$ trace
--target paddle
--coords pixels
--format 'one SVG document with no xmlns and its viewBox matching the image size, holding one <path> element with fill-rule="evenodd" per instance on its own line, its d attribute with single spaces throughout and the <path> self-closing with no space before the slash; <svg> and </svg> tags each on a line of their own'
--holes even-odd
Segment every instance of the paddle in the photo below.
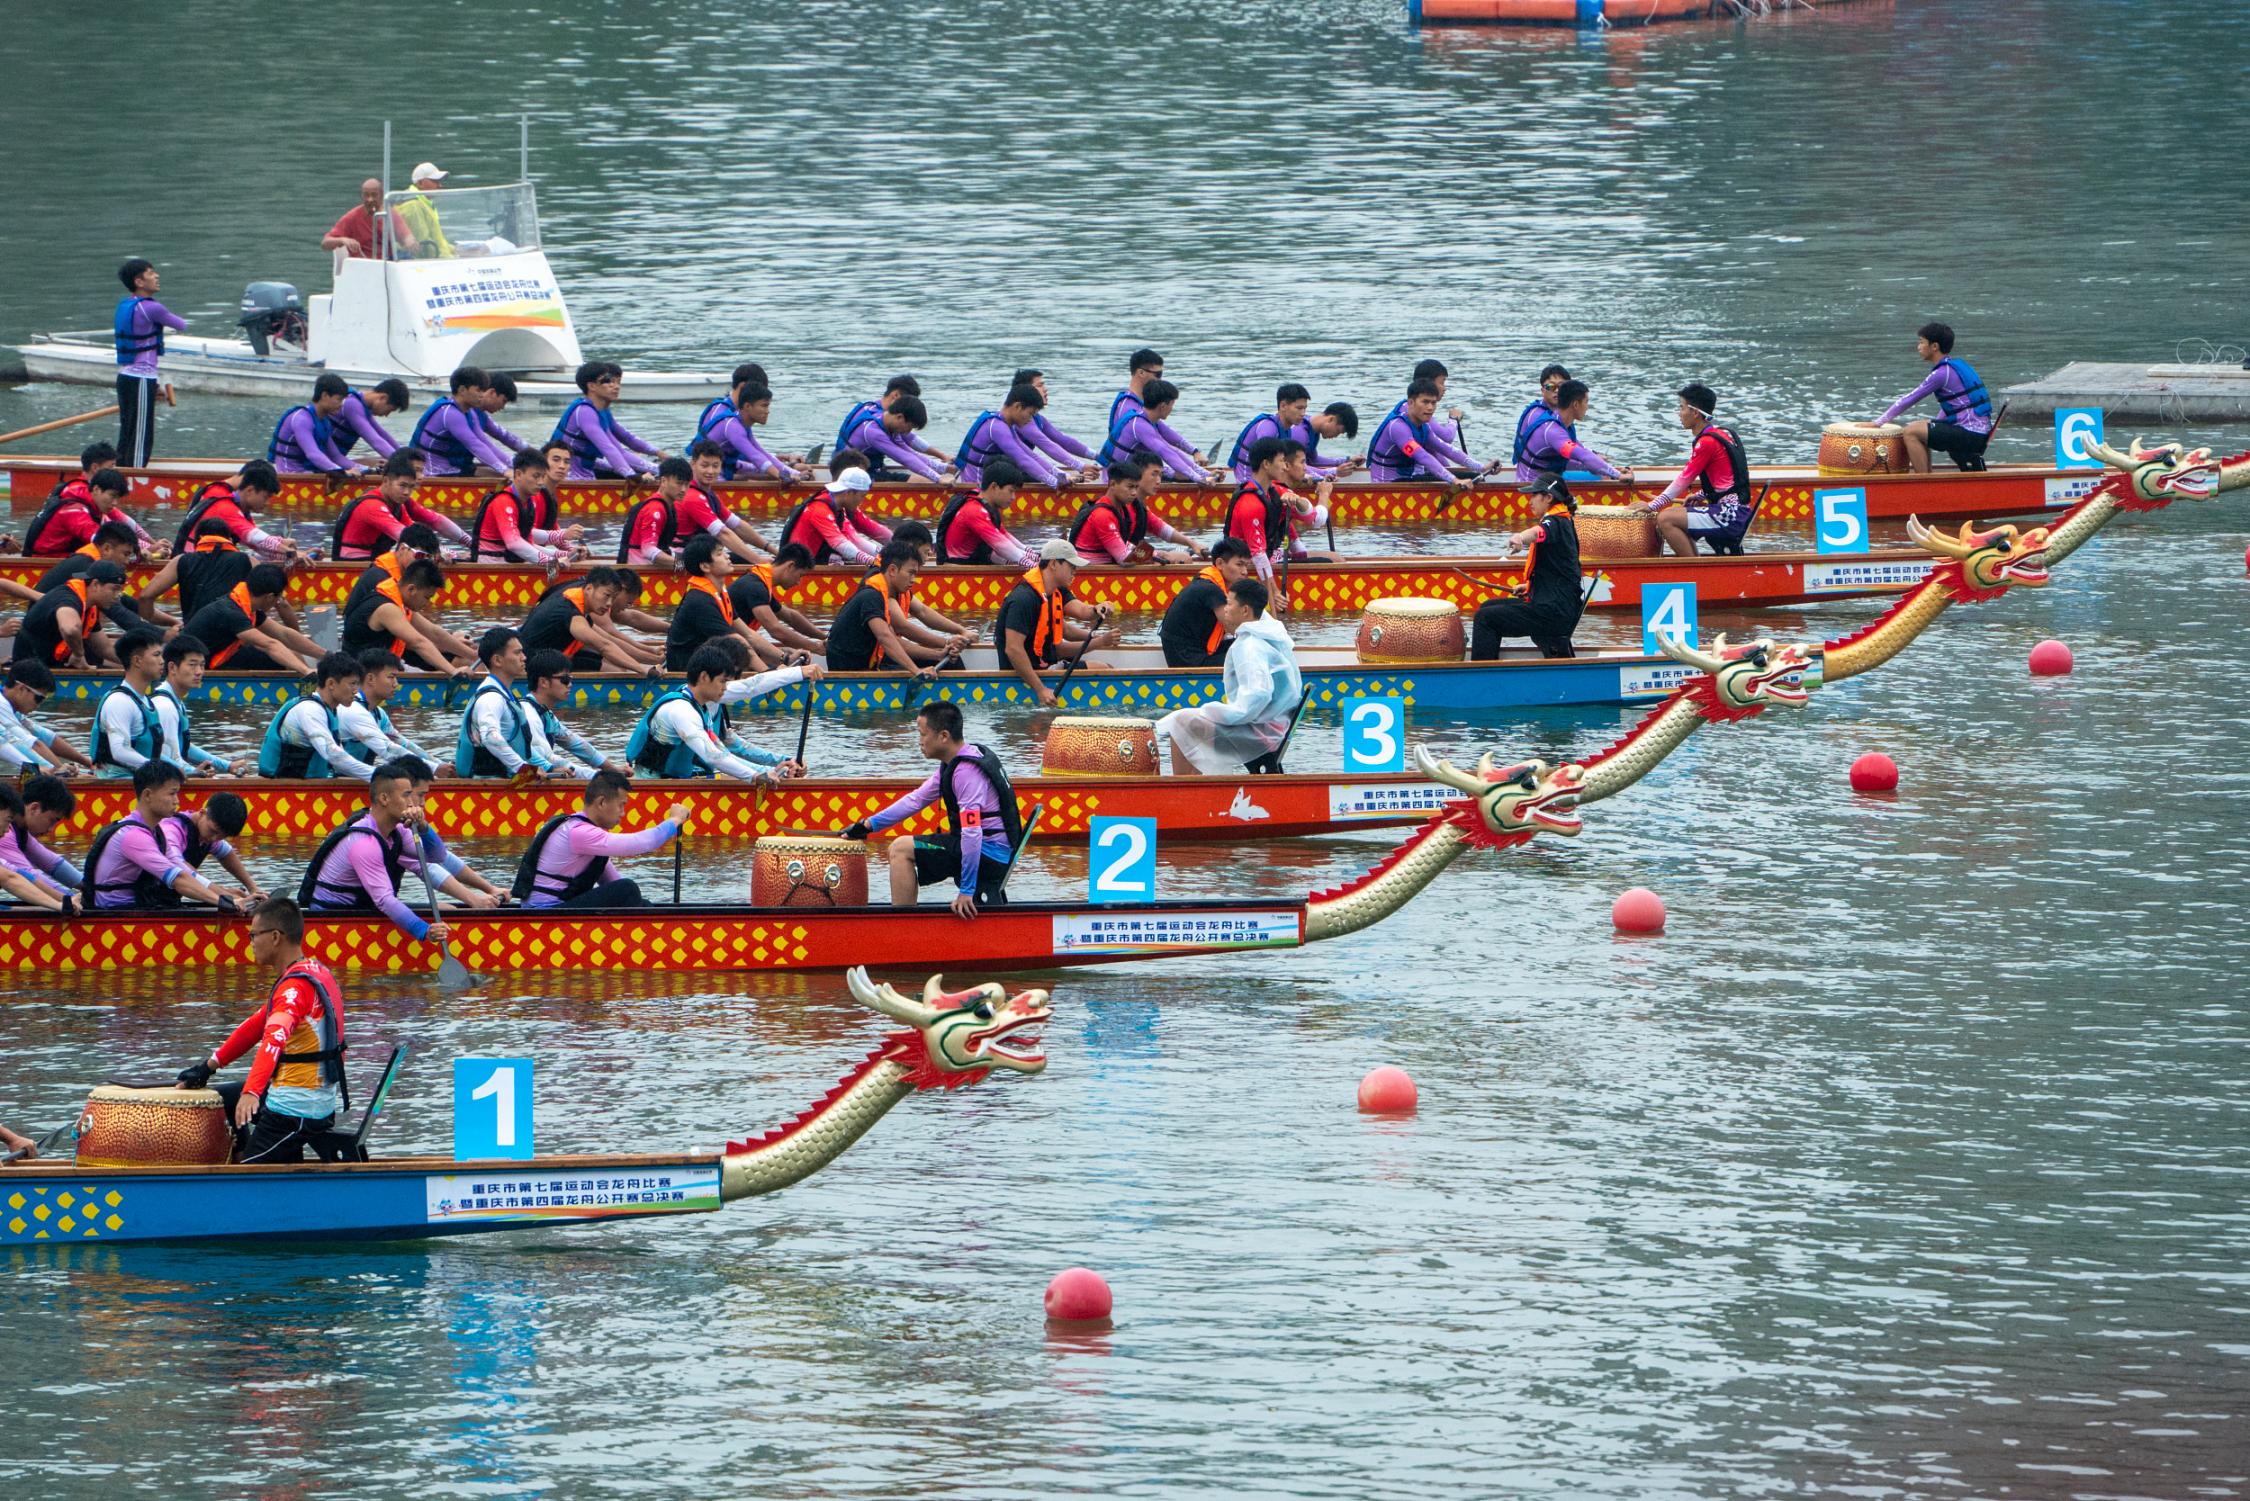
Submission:
<svg viewBox="0 0 2250 1501">
<path fill-rule="evenodd" d="M 1093 635 L 1089 634 L 1079 653 L 1072 657 L 1055 689 L 1056 707 L 1062 706 L 1067 685 L 1092 646 Z M 1108 622 L 1108 607 L 1105 603 L 1096 606 L 1097 614 L 1095 625 L 1096 633 Z"/>
<path fill-rule="evenodd" d="M 10 1164 L 34 1156 L 43 1157 L 67 1135 L 75 1129 L 77 1122 L 75 1116 L 72 1120 L 40 1137 L 29 1147 L 16 1149 L 4 1158 L 0 1158 L 0 1165 Z"/>
<path fill-rule="evenodd" d="M 810 722 L 817 697 L 818 685 L 810 680 L 804 680 L 805 701 L 800 720 L 800 731 L 794 758 L 801 767 L 805 766 Z"/>
<path fill-rule="evenodd" d="M 474 985 L 474 978 L 464 965 L 451 954 L 449 942 L 440 942 L 441 962 L 437 975 L 440 984 L 457 992 L 465 991 Z M 429 920 L 434 925 L 440 922 L 436 887 L 430 880 L 425 869 L 422 873 L 422 879 L 428 899 Z"/>
<path fill-rule="evenodd" d="M 118 405 L 113 405 L 63 418 L 48 421 L 0 435 L 0 444 L 10 443 L 70 426 L 117 415 L 120 409 Z"/>
<path fill-rule="evenodd" d="M 683 830 L 675 836 L 673 843 L 674 855 L 672 875 L 672 905 L 679 906 L 682 899 L 683 853 L 685 835 Z"/>
</svg>

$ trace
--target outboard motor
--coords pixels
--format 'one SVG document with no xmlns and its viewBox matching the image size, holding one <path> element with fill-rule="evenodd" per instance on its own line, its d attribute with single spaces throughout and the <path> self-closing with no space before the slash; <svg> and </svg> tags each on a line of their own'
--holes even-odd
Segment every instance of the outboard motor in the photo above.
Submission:
<svg viewBox="0 0 2250 1501">
<path fill-rule="evenodd" d="M 260 356 L 268 356 L 275 341 L 304 347 L 308 339 L 308 325 L 299 293 L 293 285 L 269 281 L 249 283 L 242 296 L 238 321 L 255 353 Z"/>
</svg>

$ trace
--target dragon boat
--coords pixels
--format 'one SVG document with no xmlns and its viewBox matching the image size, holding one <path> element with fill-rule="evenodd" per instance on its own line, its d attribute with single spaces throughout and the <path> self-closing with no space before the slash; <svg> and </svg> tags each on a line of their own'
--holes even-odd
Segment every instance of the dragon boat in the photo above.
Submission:
<svg viewBox="0 0 2250 1501">
<path fill-rule="evenodd" d="M 1897 592 L 1918 581 L 1933 559 L 1917 550 L 1891 548 L 1849 553 L 1755 551 L 1736 556 L 1656 557 L 1586 561 L 1582 575 L 1593 584 L 1587 603 L 1591 609 L 1639 611 L 1645 590 L 1664 584 L 1693 583 L 1701 606 L 1761 607 Z M 1521 560 L 1484 554 L 1294 563 L 1280 574 L 1281 594 L 1292 613 L 1355 613 L 1376 599 L 1412 596 L 1444 599 L 1466 608 L 1522 583 Z M 446 586 L 437 603 L 446 610 L 529 610 L 550 588 L 583 575 L 591 562 L 555 570 L 519 563 L 447 563 Z M 1095 566 L 1082 569 L 1072 587 L 1079 599 L 1156 618 L 1198 574 L 1197 565 Z M 940 611 L 984 619 L 994 615 L 1025 570 L 1008 566 L 942 565 L 921 572 L 915 597 Z M 290 598 L 298 605 L 342 604 L 367 565 L 357 562 L 314 562 L 293 571 Z M 859 586 L 863 568 L 826 567 L 815 570 L 789 594 L 787 603 L 809 611 L 832 612 Z M 669 568 L 643 568 L 644 607 L 670 608 L 684 595 L 685 576 Z M 54 559 L 0 558 L 0 576 L 29 587 L 54 564 Z M 130 570 L 131 587 L 143 587 L 157 566 L 143 563 Z"/>
<path fill-rule="evenodd" d="M 1011 996 L 994 983 L 948 994 L 934 975 L 917 1001 L 855 969 L 847 977 L 852 996 L 904 1027 L 884 1037 L 829 1093 L 783 1125 L 714 1150 L 620 1154 L 574 1154 L 468 1161 L 426 1156 L 283 1165 L 96 1167 L 38 1161 L 0 1169 L 0 1246 L 74 1242 L 263 1240 L 310 1241 L 405 1240 L 713 1212 L 729 1203 L 790 1187 L 831 1164 L 899 1103 L 916 1094 L 976 1085 L 994 1072 L 1033 1075 L 1045 1069 L 1037 1032 L 1053 1018 L 1048 992 L 1030 989 Z M 380 1112 L 388 1092 L 388 1076 L 367 1112 Z"/>
<path fill-rule="evenodd" d="M 1870 520 L 1967 519 L 2057 512 L 2089 494 L 2101 472 L 2000 464 L 1978 473 L 1878 474 L 1847 478 L 1824 474 L 1812 465 L 1751 466 L 1751 478 L 1764 495 L 1757 524 L 1762 528 L 1810 528 L 1818 490 L 1848 486 L 1865 488 Z M 1444 524 L 1521 527 L 1536 519 L 1545 503 L 1511 479 L 1460 492 L 1429 482 L 1379 483 L 1356 477 L 1337 484 L 1333 508 L 1337 524 Z M 233 473 L 241 461 L 181 459 L 127 472 L 132 504 L 182 507 L 200 486 Z M 79 472 L 75 456 L 0 457 L 0 493 L 22 507 L 42 502 L 60 480 Z M 557 496 L 571 519 L 624 515 L 639 492 L 625 480 L 566 483 Z M 1232 486 L 1167 486 L 1158 506 L 1175 525 L 1216 526 L 1231 497 Z M 778 519 L 815 490 L 811 485 L 739 483 L 720 487 L 732 507 L 753 519 Z M 1026 486 L 1010 512 L 1011 522 L 1065 523 L 1100 491 L 1077 485 L 1058 491 Z M 932 484 L 878 484 L 869 508 L 876 515 L 935 519 L 949 492 Z M 1573 480 L 1573 490 L 1584 504 L 1623 505 L 1652 494 L 1678 472 L 1676 467 L 1647 467 L 1634 485 Z M 331 510 L 352 492 L 318 475 L 286 475 L 276 508 L 307 512 Z M 464 516 L 472 514 L 496 481 L 440 478 L 423 481 L 416 495 L 425 504 Z"/>
</svg>

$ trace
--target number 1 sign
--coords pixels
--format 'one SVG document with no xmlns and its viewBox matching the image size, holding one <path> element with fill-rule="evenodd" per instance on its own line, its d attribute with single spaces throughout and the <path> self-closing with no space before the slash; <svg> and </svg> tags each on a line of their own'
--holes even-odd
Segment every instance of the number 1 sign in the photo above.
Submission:
<svg viewBox="0 0 2250 1501">
<path fill-rule="evenodd" d="M 534 1156 L 532 1118 L 533 1061 L 527 1058 L 460 1058 L 454 1063 L 454 1159 L 528 1159 Z"/>
</svg>

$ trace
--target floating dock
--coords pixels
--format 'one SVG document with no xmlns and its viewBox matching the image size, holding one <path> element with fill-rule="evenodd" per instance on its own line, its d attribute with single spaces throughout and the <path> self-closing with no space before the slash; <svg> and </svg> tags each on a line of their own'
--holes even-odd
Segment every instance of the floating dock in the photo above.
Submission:
<svg viewBox="0 0 2250 1501">
<path fill-rule="evenodd" d="M 2006 387 L 2002 392 L 2012 417 L 2050 415 L 2061 408 L 2101 408 L 2107 420 L 2127 420 L 2187 426 L 2215 423 L 2250 422 L 2250 368 L 2215 363 L 2152 365 L 2076 361 L 2036 381 Z"/>
</svg>

